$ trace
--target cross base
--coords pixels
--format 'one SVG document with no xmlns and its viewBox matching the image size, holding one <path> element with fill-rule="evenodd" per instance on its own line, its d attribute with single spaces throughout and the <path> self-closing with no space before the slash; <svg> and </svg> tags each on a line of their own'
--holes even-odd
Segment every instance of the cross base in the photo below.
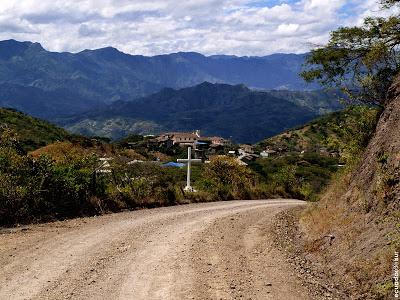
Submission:
<svg viewBox="0 0 400 300">
<path fill-rule="evenodd" d="M 193 193 L 198 191 L 196 190 L 191 186 L 186 186 L 184 189 L 185 192 L 193 192 Z"/>
<path fill-rule="evenodd" d="M 190 176 L 191 178 L 191 167 L 192 163 L 200 163 L 203 161 L 200 159 L 192 159 L 191 154 L 191 147 L 188 147 L 188 158 L 186 159 L 179 159 L 176 161 L 180 162 L 187 163 L 187 181 L 186 186 L 184 189 L 185 192 L 197 192 L 191 185 Z"/>
</svg>

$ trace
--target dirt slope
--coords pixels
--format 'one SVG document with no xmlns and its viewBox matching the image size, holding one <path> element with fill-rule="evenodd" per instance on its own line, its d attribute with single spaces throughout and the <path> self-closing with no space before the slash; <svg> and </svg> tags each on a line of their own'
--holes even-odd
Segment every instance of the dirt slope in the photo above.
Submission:
<svg viewBox="0 0 400 300">
<path fill-rule="evenodd" d="M 264 201 L 238 201 L 218 203 L 189 205 L 132 212 L 32 226 L 21 229 L 4 229 L 0 231 L 0 299 L 286 299 L 314 299 L 296 278 L 279 251 L 274 248 L 269 235 L 269 223 L 274 214 L 305 203 L 293 200 L 268 200 Z"/>
<path fill-rule="evenodd" d="M 357 210 L 363 210 L 370 214 L 370 217 L 378 216 L 389 210 L 400 208 L 400 187 L 399 183 L 400 177 L 400 76 L 389 92 L 389 101 L 380 119 L 374 136 L 367 148 L 360 166 L 354 174 L 346 197 L 355 199 L 352 206 Z"/>
<path fill-rule="evenodd" d="M 325 270 L 347 295 L 351 299 L 391 299 L 394 295 L 394 288 L 392 279 L 394 252 L 400 250 L 400 77 L 390 90 L 386 108 L 380 118 L 376 131 L 365 152 L 359 166 L 344 178 L 333 183 L 319 204 L 303 213 L 300 222 L 304 239 L 304 250 L 309 259 L 317 264 L 323 265 Z"/>
</svg>

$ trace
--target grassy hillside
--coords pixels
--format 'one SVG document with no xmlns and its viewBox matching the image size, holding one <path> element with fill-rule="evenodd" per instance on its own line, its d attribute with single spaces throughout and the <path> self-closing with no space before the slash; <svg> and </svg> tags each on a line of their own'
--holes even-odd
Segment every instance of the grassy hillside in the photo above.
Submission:
<svg viewBox="0 0 400 300">
<path fill-rule="evenodd" d="M 20 143 L 25 151 L 31 151 L 57 141 L 61 141 L 69 138 L 72 136 L 67 131 L 43 120 L 38 119 L 12 109 L 0 108 L 0 129 L 10 128 L 16 131 L 18 135 Z"/>
<path fill-rule="evenodd" d="M 375 108 L 361 107 L 350 107 L 342 111 L 332 113 L 297 128 L 282 133 L 276 136 L 266 139 L 255 145 L 256 151 L 273 150 L 277 152 L 266 158 L 261 158 L 249 163 L 251 168 L 260 175 L 261 182 L 265 185 L 264 189 L 273 195 L 314 201 L 319 199 L 319 195 L 330 182 L 331 178 L 339 170 L 344 170 L 352 164 L 353 157 L 365 148 L 374 131 L 379 111 Z"/>
<path fill-rule="evenodd" d="M 321 152 L 336 153 L 340 156 L 346 158 L 353 152 L 358 151 L 357 147 L 365 148 L 367 142 L 371 136 L 379 113 L 379 109 L 363 106 L 358 106 L 354 107 L 349 107 L 341 111 L 335 112 L 328 114 L 299 127 L 289 130 L 270 138 L 263 140 L 255 145 L 261 149 L 268 148 L 274 150 L 288 152 Z"/>
</svg>

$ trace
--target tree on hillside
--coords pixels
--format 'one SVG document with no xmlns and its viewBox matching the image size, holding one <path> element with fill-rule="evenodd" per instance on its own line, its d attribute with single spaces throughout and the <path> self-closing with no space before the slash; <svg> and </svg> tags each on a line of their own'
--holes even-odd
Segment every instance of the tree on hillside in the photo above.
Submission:
<svg viewBox="0 0 400 300">
<path fill-rule="evenodd" d="M 384 6 L 382 7 L 389 8 L 395 5 L 400 3 L 400 0 L 381 0 L 381 4 Z"/>
<path fill-rule="evenodd" d="M 381 0 L 382 9 L 394 11 L 388 18 L 378 17 L 369 17 L 365 19 L 363 25 L 358 27 L 342 27 L 332 32 L 330 40 L 327 45 L 312 50 L 306 62 L 307 69 L 300 74 L 307 81 L 317 81 L 326 86 L 337 87 L 343 90 L 352 101 L 381 106 L 385 105 L 387 92 L 394 78 L 400 72 L 400 16 L 397 9 L 400 8 L 400 0 Z"/>
</svg>

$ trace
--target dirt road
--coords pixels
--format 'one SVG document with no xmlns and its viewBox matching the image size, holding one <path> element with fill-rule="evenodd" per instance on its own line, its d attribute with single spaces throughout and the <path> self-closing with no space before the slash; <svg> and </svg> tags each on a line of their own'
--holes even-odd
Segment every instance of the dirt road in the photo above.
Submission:
<svg viewBox="0 0 400 300">
<path fill-rule="evenodd" d="M 265 200 L 259 201 L 238 201 L 188 205 L 115 214 L 99 217 L 85 218 L 15 229 L 4 229 L 0 231 L 0 299 L 188 299 L 311 299 L 284 259 L 282 254 L 274 248 L 270 238 L 269 225 L 271 218 L 278 212 L 304 203 L 293 200 Z"/>
</svg>

